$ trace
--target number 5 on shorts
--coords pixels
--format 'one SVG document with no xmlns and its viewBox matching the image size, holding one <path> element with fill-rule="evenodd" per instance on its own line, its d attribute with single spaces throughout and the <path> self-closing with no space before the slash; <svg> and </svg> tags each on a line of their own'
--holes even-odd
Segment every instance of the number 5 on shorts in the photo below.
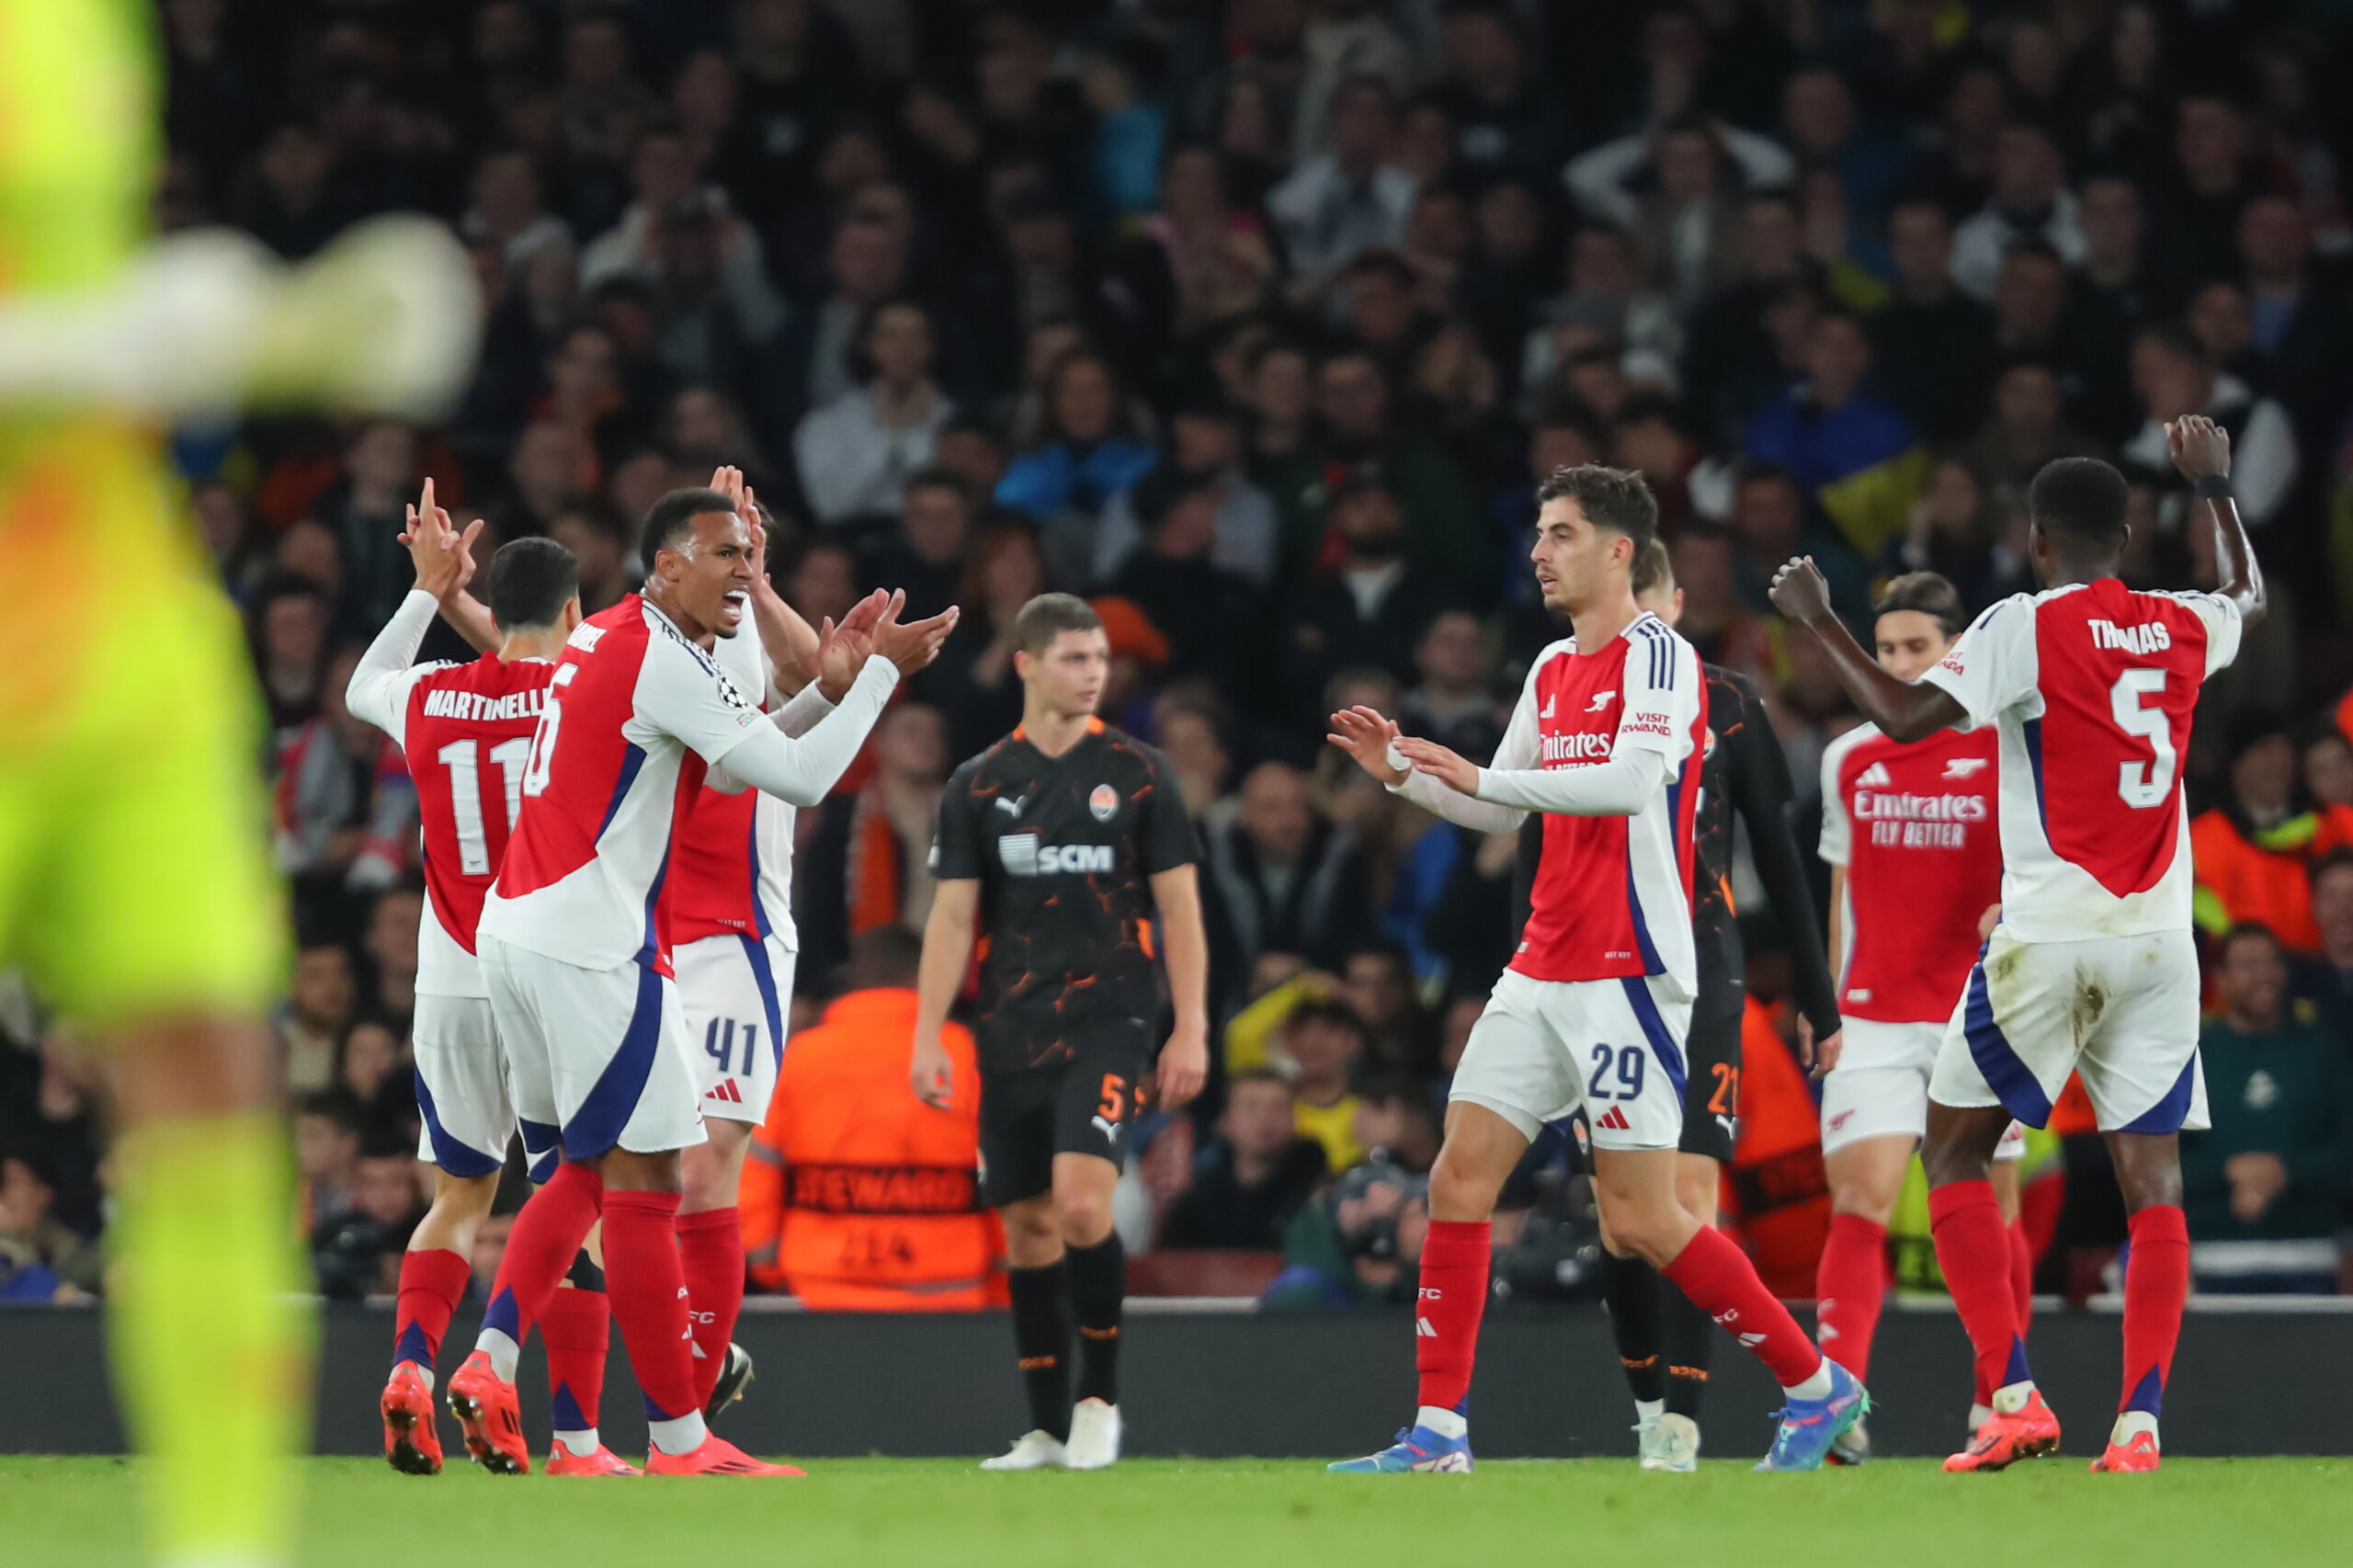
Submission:
<svg viewBox="0 0 2353 1568">
<path fill-rule="evenodd" d="M 1606 1044 L 1596 1046 L 1586 1090 L 1589 1097 L 1603 1100 L 1635 1100 L 1641 1096 L 1646 1071 L 1646 1052 L 1643 1046 L 1613 1047 Z"/>
<path fill-rule="evenodd" d="M 1102 1078 L 1100 1101 L 1097 1113 L 1103 1119 L 1116 1124 L 1122 1121 L 1126 1107 L 1126 1087 L 1124 1079 L 1119 1074 L 1107 1073 Z"/>
</svg>

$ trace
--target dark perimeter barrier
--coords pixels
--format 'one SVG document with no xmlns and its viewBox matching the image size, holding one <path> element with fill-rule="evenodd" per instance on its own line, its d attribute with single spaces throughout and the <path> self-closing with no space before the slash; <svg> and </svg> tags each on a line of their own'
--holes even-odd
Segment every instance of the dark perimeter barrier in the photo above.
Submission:
<svg viewBox="0 0 2353 1568">
<path fill-rule="evenodd" d="M 1131 1302 L 1120 1369 L 1128 1453 L 1150 1456 L 1338 1458 L 1380 1448 L 1414 1410 L 1413 1323 L 1400 1312 L 1259 1315 L 1222 1303 Z M 1005 1314 L 839 1315 L 771 1310 L 755 1301 L 736 1333 L 757 1364 L 757 1382 L 717 1429 L 751 1451 L 809 1457 L 980 1455 L 999 1451 L 1027 1423 Z M 2188 1313 L 2164 1415 L 2167 1453 L 2187 1455 L 2353 1453 L 2353 1312 L 2320 1303 L 2208 1302 Z M 1487 1316 L 1471 1403 L 1477 1450 L 1483 1457 L 1631 1457 L 1632 1410 L 1601 1312 L 1496 1308 Z M 111 1453 L 125 1444 L 103 1377 L 102 1316 L 93 1309 L 0 1308 L 0 1452 Z M 1950 1311 L 1890 1310 L 1875 1343 L 1871 1434 L 1881 1455 L 1943 1455 L 1960 1447 L 1971 1391 L 1968 1344 Z M 2114 1414 L 2120 1373 L 2120 1321 L 2113 1310 L 2038 1314 L 2029 1339 L 2038 1380 L 2066 1426 L 2068 1453 L 2097 1453 Z M 324 1311 L 316 1434 L 321 1453 L 380 1452 L 376 1402 L 389 1363 L 393 1315 L 387 1306 L 332 1305 Z M 1708 1455 L 1761 1456 L 1779 1394 L 1755 1359 L 1727 1341 L 1718 1346 L 1703 1425 Z M 625 1456 L 645 1449 L 643 1414 L 617 1331 L 601 1417 L 608 1444 Z M 535 1339 L 518 1378 L 535 1453 L 548 1449 L 546 1382 Z M 470 1346 L 478 1320 L 468 1311 L 452 1327 L 438 1370 L 445 1381 Z M 462 1462 L 454 1422 L 444 1416 L 443 1439 Z"/>
</svg>

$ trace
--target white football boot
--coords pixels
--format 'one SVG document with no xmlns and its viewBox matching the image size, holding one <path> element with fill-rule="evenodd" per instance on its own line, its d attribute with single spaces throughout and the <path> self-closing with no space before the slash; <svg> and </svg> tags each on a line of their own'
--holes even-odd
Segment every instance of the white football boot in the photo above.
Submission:
<svg viewBox="0 0 2353 1568">
<path fill-rule="evenodd" d="M 980 1468 L 985 1471 L 1024 1471 L 1067 1468 L 1065 1445 L 1041 1429 L 1033 1429 L 1015 1441 L 1006 1454 L 982 1460 Z"/>
<path fill-rule="evenodd" d="M 1073 1471 L 1106 1469 L 1120 1458 L 1122 1427 L 1118 1407 L 1094 1397 L 1080 1401 L 1073 1409 L 1069 1439 L 1063 1447 L 1063 1464 Z"/>
<path fill-rule="evenodd" d="M 1643 1434 L 1639 1449 L 1640 1467 L 1645 1471 L 1688 1474 L 1696 1471 L 1701 1438 L 1696 1422 L 1688 1416 L 1670 1413 L 1662 1415 L 1654 1426 Z"/>
</svg>

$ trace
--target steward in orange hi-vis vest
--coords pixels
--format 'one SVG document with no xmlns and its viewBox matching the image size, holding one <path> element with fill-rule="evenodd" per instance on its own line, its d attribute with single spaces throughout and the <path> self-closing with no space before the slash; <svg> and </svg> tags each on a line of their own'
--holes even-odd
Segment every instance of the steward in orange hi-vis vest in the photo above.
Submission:
<svg viewBox="0 0 2353 1568">
<path fill-rule="evenodd" d="M 980 1203 L 978 1160 L 979 1076 L 973 1038 L 961 1025 L 948 1024 L 941 1035 L 956 1068 L 954 1098 L 948 1110 L 934 1109 L 915 1097 L 906 1067 L 918 999 L 911 986 L 854 990 L 829 1006 L 818 1025 L 791 1038 L 765 1123 L 755 1135 L 739 1198 L 750 1276 L 765 1288 L 787 1290 L 816 1310 L 896 1311 L 979 1310 L 988 1305 L 1003 1247 L 997 1221 Z"/>
</svg>

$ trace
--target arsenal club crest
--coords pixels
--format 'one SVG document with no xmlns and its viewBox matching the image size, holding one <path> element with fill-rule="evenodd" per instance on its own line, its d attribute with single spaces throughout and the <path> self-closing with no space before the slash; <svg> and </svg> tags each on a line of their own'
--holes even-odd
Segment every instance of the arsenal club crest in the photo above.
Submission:
<svg viewBox="0 0 2353 1568">
<path fill-rule="evenodd" d="M 1120 808 L 1120 797 L 1117 791 L 1107 783 L 1097 785 L 1090 794 L 1088 803 L 1090 812 L 1098 822 L 1108 822 Z"/>
</svg>

